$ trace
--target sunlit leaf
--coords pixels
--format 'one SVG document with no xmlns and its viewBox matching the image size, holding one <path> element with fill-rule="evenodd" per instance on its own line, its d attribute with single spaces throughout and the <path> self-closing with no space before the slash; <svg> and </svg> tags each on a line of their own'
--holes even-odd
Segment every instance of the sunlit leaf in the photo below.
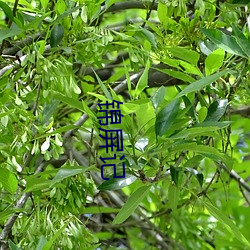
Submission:
<svg viewBox="0 0 250 250">
<path fill-rule="evenodd" d="M 224 70 L 220 72 L 219 72 L 201 79 L 194 82 L 189 85 L 182 91 L 176 96 L 179 97 L 180 97 L 189 93 L 197 91 L 209 85 L 217 80 L 224 75 L 230 72 L 229 70 Z"/>
<path fill-rule="evenodd" d="M 195 51 L 188 49 L 180 47 L 172 47 L 168 49 L 171 53 L 172 52 L 175 57 L 179 58 L 191 63 L 192 65 L 196 66 L 198 62 L 200 55 Z"/>
<path fill-rule="evenodd" d="M 209 54 L 205 61 L 205 69 L 206 75 L 210 75 L 220 69 L 223 64 L 224 60 L 225 53 L 224 50 L 220 49 L 218 49 Z"/>
<path fill-rule="evenodd" d="M 180 196 L 180 190 L 174 183 L 170 183 L 170 185 L 168 191 L 168 202 L 169 206 L 173 211 L 176 210 Z"/>
<path fill-rule="evenodd" d="M 16 177 L 12 172 L 7 169 L 3 168 L 0 168 L 0 182 L 5 189 L 12 194 L 14 194 L 16 191 L 18 187 L 18 181 Z"/>
<path fill-rule="evenodd" d="M 126 220 L 134 211 L 138 206 L 149 191 L 149 189 L 152 187 L 149 185 L 144 185 L 136 190 L 128 199 L 115 218 L 112 223 L 113 224 L 120 224 Z"/>
</svg>

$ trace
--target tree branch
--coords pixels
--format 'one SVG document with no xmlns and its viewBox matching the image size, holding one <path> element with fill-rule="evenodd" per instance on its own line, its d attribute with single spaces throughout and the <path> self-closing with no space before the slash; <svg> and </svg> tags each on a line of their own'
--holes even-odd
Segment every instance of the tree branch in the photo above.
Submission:
<svg viewBox="0 0 250 250">
<path fill-rule="evenodd" d="M 20 61 L 23 62 L 27 56 L 28 55 L 25 55 L 21 57 L 20 56 L 19 60 L 15 60 L 13 63 L 6 66 L 0 70 L 0 77 L 2 76 L 8 71 L 12 69 L 14 69 L 14 70 L 19 68 L 21 65 L 20 66 Z M 45 52 L 49 52 L 51 48 L 50 45 L 46 45 L 45 48 Z"/>
<path fill-rule="evenodd" d="M 40 32 L 38 33 L 37 33 L 32 36 L 28 36 L 24 39 L 13 44 L 13 47 L 7 48 L 3 50 L 3 55 L 15 55 L 18 51 L 22 49 L 26 46 L 30 45 L 35 41 L 39 40 L 40 38 L 44 37 L 45 33 L 46 32 Z"/>
</svg>

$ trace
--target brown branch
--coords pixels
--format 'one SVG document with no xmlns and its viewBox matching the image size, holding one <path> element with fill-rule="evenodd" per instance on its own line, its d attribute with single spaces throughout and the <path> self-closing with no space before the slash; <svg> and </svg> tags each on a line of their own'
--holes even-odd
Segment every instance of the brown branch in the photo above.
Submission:
<svg viewBox="0 0 250 250">
<path fill-rule="evenodd" d="M 231 109 L 230 112 L 232 114 L 240 115 L 247 118 L 250 118 L 250 106 L 244 106 L 240 107 L 236 109 Z"/>
</svg>

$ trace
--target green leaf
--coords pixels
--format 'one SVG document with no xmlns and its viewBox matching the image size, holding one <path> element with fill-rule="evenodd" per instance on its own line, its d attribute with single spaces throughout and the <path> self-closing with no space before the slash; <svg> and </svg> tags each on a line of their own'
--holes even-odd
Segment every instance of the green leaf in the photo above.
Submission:
<svg viewBox="0 0 250 250">
<path fill-rule="evenodd" d="M 179 152 L 185 150 L 196 152 L 215 161 L 223 161 L 230 169 L 232 165 L 231 158 L 225 154 L 219 152 L 216 148 L 205 145 L 198 145 L 194 142 L 190 143 L 184 143 L 182 148 L 182 144 L 177 144 L 172 147 L 170 153 Z M 185 146 L 186 144 L 186 148 Z"/>
<path fill-rule="evenodd" d="M 133 175 L 126 174 L 126 176 L 125 177 L 121 179 L 117 178 L 113 178 L 113 174 L 109 179 L 109 180 L 104 181 L 98 188 L 100 190 L 117 190 L 127 186 L 133 183 L 137 178 Z"/>
<path fill-rule="evenodd" d="M 60 24 L 59 24 L 55 26 L 54 27 L 51 32 L 50 41 L 50 43 L 51 47 L 55 47 L 60 43 L 63 38 L 64 32 L 64 27 Z"/>
<path fill-rule="evenodd" d="M 220 69 L 221 66 L 223 65 L 225 53 L 224 50 L 220 49 L 218 49 L 209 54 L 205 61 L 205 72 L 207 76 L 210 75 Z"/>
<path fill-rule="evenodd" d="M 250 57 L 250 43 L 244 36 L 244 39 L 243 39 L 239 37 L 235 37 L 236 40 L 238 44 L 245 54 L 249 57 Z"/>
<path fill-rule="evenodd" d="M 59 103 L 58 101 L 52 100 L 51 103 L 50 103 L 46 105 L 45 103 L 44 108 L 42 114 L 42 124 L 46 124 L 50 119 L 53 115 L 55 111 L 58 107 Z"/>
<path fill-rule="evenodd" d="M 179 104 L 178 99 L 174 99 L 173 101 L 160 111 L 156 117 L 155 127 L 156 135 L 157 136 L 161 136 L 165 134 L 169 129 L 174 122 L 178 113 L 179 108 Z"/>
<path fill-rule="evenodd" d="M 148 73 L 150 66 L 150 61 L 148 60 L 146 64 L 146 66 L 143 73 L 142 74 L 138 82 L 135 90 L 134 97 L 137 98 L 142 91 L 147 87 L 148 81 Z"/>
<path fill-rule="evenodd" d="M 183 102 L 184 100 L 185 108 L 186 108 L 189 110 L 187 111 L 190 117 L 194 120 L 196 120 L 196 116 L 194 110 L 194 108 L 191 102 L 187 96 L 182 96 Z M 178 90 L 178 92 L 181 92 L 181 88 L 180 90 L 179 86 L 176 86 L 176 87 Z"/>
<path fill-rule="evenodd" d="M 2 41 L 7 38 L 14 36 L 16 36 L 23 32 L 24 30 L 19 28 L 19 27 L 15 25 L 10 28 L 4 29 L 2 29 L 0 31 L 0 41 Z"/>
<path fill-rule="evenodd" d="M 136 190 L 128 199 L 117 215 L 114 219 L 112 223 L 113 224 L 120 224 L 126 220 L 134 211 L 138 206 L 149 191 L 151 187 L 151 185 L 144 185 Z"/>
<path fill-rule="evenodd" d="M 55 184 L 56 183 L 60 182 L 66 178 L 71 177 L 69 176 L 73 176 L 86 171 L 86 169 L 82 167 L 77 167 L 69 166 L 67 167 L 61 168 L 58 172 L 54 178 L 51 183 L 51 186 Z"/>
<path fill-rule="evenodd" d="M 94 72 L 98 82 L 100 85 L 107 99 L 112 100 L 113 100 L 112 96 L 109 92 L 105 85 L 104 85 L 102 81 L 96 73 L 94 70 Z"/>
<path fill-rule="evenodd" d="M 40 1 L 43 8 L 46 9 L 49 2 L 49 0 L 42 0 Z"/>
<path fill-rule="evenodd" d="M 194 166 L 198 166 L 200 163 L 204 158 L 202 155 L 196 155 L 194 156 L 185 162 L 184 167 L 187 168 L 185 167 L 191 168 L 191 167 L 193 168 Z"/>
<path fill-rule="evenodd" d="M 161 23 L 163 24 L 167 24 L 168 18 L 167 14 L 168 10 L 167 12 L 167 8 L 166 4 L 160 1 L 158 4 L 157 11 L 158 17 Z"/>
<path fill-rule="evenodd" d="M 205 122 L 195 124 L 195 125 L 192 126 L 195 127 L 217 127 L 217 129 L 220 129 L 228 127 L 228 126 L 233 123 L 230 121 L 216 122 L 218 121 L 203 121 Z"/>
<path fill-rule="evenodd" d="M 52 246 L 54 242 L 65 229 L 68 225 L 69 223 L 69 222 L 67 223 L 63 222 L 65 223 L 60 229 L 55 232 L 53 236 L 45 245 L 42 250 L 47 250 L 51 249 Z"/>
<path fill-rule="evenodd" d="M 65 96 L 57 92 L 54 92 L 53 97 L 58 100 L 69 105 L 70 106 L 79 110 L 83 112 L 85 112 L 85 111 L 81 102 L 72 98 L 71 98 L 67 96 Z"/>
<path fill-rule="evenodd" d="M 180 189 L 172 182 L 171 181 L 168 191 L 168 203 L 170 208 L 174 211 L 177 209 L 178 202 L 180 197 Z"/>
<path fill-rule="evenodd" d="M 186 167 L 185 169 L 193 175 L 195 176 L 199 183 L 202 188 L 202 186 L 204 181 L 204 177 L 202 173 L 193 168 Z"/>
<path fill-rule="evenodd" d="M 190 83 L 195 81 L 195 79 L 187 74 L 182 72 L 171 69 L 163 69 L 155 68 L 156 70 L 166 74 L 173 77 Z"/>
<path fill-rule="evenodd" d="M 4 188 L 5 189 L 12 194 L 14 194 L 16 191 L 18 187 L 18 181 L 14 173 L 13 173 L 7 169 L 3 168 L 0 168 L 0 182 Z"/>
<path fill-rule="evenodd" d="M 43 248 L 46 244 L 48 242 L 45 236 L 43 235 L 41 235 L 37 246 L 36 249 L 37 250 L 43 250 Z"/>
<path fill-rule="evenodd" d="M 242 57 L 246 57 L 246 55 L 237 42 L 236 38 L 232 36 L 229 36 L 225 34 L 221 31 L 216 29 L 208 29 L 200 28 L 201 32 L 202 32 L 213 42 L 220 48 L 232 54 L 238 55 Z"/>
<path fill-rule="evenodd" d="M 195 137 L 204 135 L 205 136 L 207 132 L 214 131 L 220 128 L 216 127 L 192 127 L 187 129 L 186 129 L 176 134 L 171 136 L 170 139 L 188 139 L 193 138 Z"/>
<path fill-rule="evenodd" d="M 33 176 L 26 178 L 26 187 L 24 191 L 25 192 L 37 191 L 42 190 L 49 188 L 51 184 L 51 180 L 46 179 L 41 177 Z"/>
<path fill-rule="evenodd" d="M 179 172 L 182 170 L 179 168 L 175 168 L 177 167 L 170 166 L 170 172 L 171 178 L 175 185 L 178 186 L 179 174 Z"/>
<path fill-rule="evenodd" d="M 179 61 L 179 65 L 183 68 L 185 69 L 183 71 L 186 73 L 188 73 L 200 76 L 201 77 L 203 77 L 203 75 L 200 70 L 197 66 L 193 66 L 193 65 L 187 62 L 180 60 Z"/>
<path fill-rule="evenodd" d="M 154 95 L 153 95 L 151 99 L 153 106 L 155 110 L 156 112 L 157 110 L 157 109 L 160 105 L 164 99 L 166 92 L 166 87 L 162 86 L 159 88 L 158 88 Z"/>
<path fill-rule="evenodd" d="M 237 24 L 232 23 L 232 35 L 235 37 L 240 38 L 245 41 L 248 42 L 247 38 L 246 37 L 242 32 L 236 25 Z"/>
<path fill-rule="evenodd" d="M 232 71 L 228 70 L 224 70 L 220 72 L 219 72 L 201 79 L 194 82 L 189 85 L 177 95 L 177 98 L 187 94 L 193 92 L 197 91 L 203 88 L 217 80 L 224 75 Z"/>
<path fill-rule="evenodd" d="M 111 213 L 115 213 L 119 212 L 120 209 L 118 208 L 108 207 L 96 206 L 92 206 L 90 207 L 82 207 L 80 211 L 82 215 L 83 214 L 96 214 Z"/>
<path fill-rule="evenodd" d="M 223 100 L 216 101 L 210 105 L 208 109 L 208 113 L 206 118 L 204 122 L 213 121 L 219 121 L 220 119 L 224 114 L 226 110 L 228 104 L 228 100 L 226 99 L 221 99 Z"/>
<path fill-rule="evenodd" d="M 240 231 L 233 221 L 228 218 L 223 212 L 211 204 L 200 199 L 203 203 L 210 214 L 214 217 L 220 222 L 221 222 L 226 229 L 234 236 L 239 240 L 246 246 L 249 248 L 250 248 L 250 243 Z"/>
<path fill-rule="evenodd" d="M 2 1 L 0 1 L 0 8 L 2 8 L 6 16 L 12 21 L 14 21 L 14 17 L 13 13 L 11 9 L 7 4 Z"/>
<path fill-rule="evenodd" d="M 127 82 L 128 90 L 128 91 L 130 95 L 131 96 L 132 96 L 131 93 L 131 82 L 128 68 L 127 67 L 125 61 L 123 61 L 124 69 Z"/>
<path fill-rule="evenodd" d="M 200 54 L 197 52 L 189 49 L 178 47 L 173 47 L 168 49 L 175 57 L 179 58 L 191 63 L 192 65 L 196 66 L 199 60 Z"/>
<path fill-rule="evenodd" d="M 11 250 L 23 250 L 20 248 L 16 245 L 10 240 L 8 241 L 10 249 Z"/>
<path fill-rule="evenodd" d="M 202 106 L 198 112 L 198 117 L 200 122 L 203 122 L 205 119 L 207 115 L 208 109 L 204 106 Z"/>
<path fill-rule="evenodd" d="M 140 29 L 138 29 L 140 30 L 135 33 L 143 38 L 142 39 L 142 40 L 146 41 L 145 40 L 149 41 L 153 48 L 156 48 L 157 46 L 155 39 L 155 35 L 151 32 L 150 31 L 139 26 Z"/>
<path fill-rule="evenodd" d="M 0 214 L 0 222 L 3 223 L 4 223 L 6 219 L 8 219 L 9 216 L 15 213 L 22 212 L 24 211 L 23 207 L 22 209 L 18 208 L 20 209 L 15 209 L 7 207 L 5 211 L 1 211 Z"/>
</svg>

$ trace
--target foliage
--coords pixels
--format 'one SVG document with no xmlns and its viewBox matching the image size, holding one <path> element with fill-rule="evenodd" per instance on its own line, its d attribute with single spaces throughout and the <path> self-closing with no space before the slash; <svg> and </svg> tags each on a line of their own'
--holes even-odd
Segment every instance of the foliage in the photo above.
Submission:
<svg viewBox="0 0 250 250">
<path fill-rule="evenodd" d="M 0 136 L 0 221 L 1 225 L 0 240 L 1 249 L 187 249 L 250 249 L 249 215 L 250 193 L 249 178 L 249 136 L 250 118 L 249 95 L 249 50 L 250 46 L 248 1 L 205 1 L 201 0 L 137 1 L 98 0 L 92 1 L 62 0 L 54 1 L 17 0 L 0 2 L 0 87 Z M 124 152 L 116 152 L 117 157 L 125 156 L 126 178 L 114 178 L 113 168 L 105 168 L 105 176 L 109 176 L 109 180 L 103 181 L 100 177 L 101 157 L 113 157 L 98 145 L 104 144 L 99 135 L 98 104 L 113 100 L 124 102 L 121 106 L 122 124 L 108 125 L 105 129 L 122 129 L 124 137 Z M 116 159 L 118 172 L 122 170 L 122 163 Z"/>
</svg>

